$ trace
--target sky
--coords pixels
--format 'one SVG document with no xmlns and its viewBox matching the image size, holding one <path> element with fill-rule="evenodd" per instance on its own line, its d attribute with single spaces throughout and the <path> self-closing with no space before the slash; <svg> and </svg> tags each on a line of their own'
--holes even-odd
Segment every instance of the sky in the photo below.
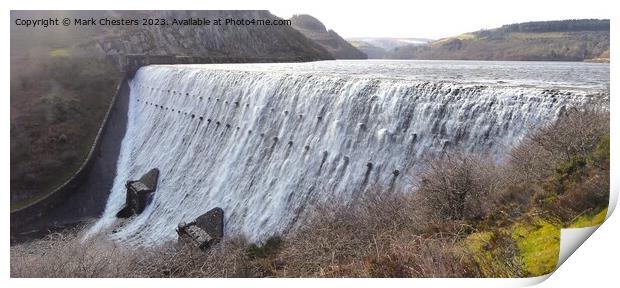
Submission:
<svg viewBox="0 0 620 288">
<path fill-rule="evenodd" d="M 366 1 L 361 0 L 350 2 L 334 0 L 311 0 L 307 1 L 291 1 L 286 4 L 273 5 L 269 10 L 279 17 L 288 18 L 295 14 L 309 14 L 319 19 L 329 29 L 333 29 L 343 37 L 416 37 L 436 39 L 484 29 L 494 28 L 507 24 L 531 21 L 556 20 L 586 18 L 611 18 L 611 1 L 594 0 L 580 1 L 567 0 L 561 1 L 554 0 L 548 1 L 542 0 L 494 1 L 472 0 L 453 1 L 439 0 L 415 1 L 382 0 Z"/>
</svg>

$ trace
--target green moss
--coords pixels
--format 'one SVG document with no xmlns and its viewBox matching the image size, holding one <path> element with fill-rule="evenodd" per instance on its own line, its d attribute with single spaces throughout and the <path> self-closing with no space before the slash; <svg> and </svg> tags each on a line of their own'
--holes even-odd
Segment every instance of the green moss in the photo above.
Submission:
<svg viewBox="0 0 620 288">
<path fill-rule="evenodd" d="M 518 259 L 521 264 L 523 270 L 524 276 L 537 276 L 546 274 L 552 272 L 556 267 L 559 255 L 560 245 L 560 230 L 559 226 L 544 220 L 538 219 L 532 224 L 517 223 L 513 227 L 512 239 L 516 242 L 518 250 Z"/>
<path fill-rule="evenodd" d="M 468 235 L 464 242 L 466 248 L 471 254 L 473 258 L 480 270 L 483 275 L 490 275 L 494 270 L 492 266 L 493 261 L 493 256 L 489 249 L 489 242 L 493 236 L 493 232 L 479 232 Z"/>
<path fill-rule="evenodd" d="M 518 265 L 512 256 L 514 243 L 507 232 L 501 230 L 484 231 L 471 234 L 463 240 L 462 244 L 473 263 L 479 272 L 481 277 L 519 277 L 519 270 Z"/>
<path fill-rule="evenodd" d="M 478 233 L 473 233 L 469 235 L 466 239 L 466 242 L 468 246 L 471 250 L 476 252 L 480 252 L 491 239 L 493 235 L 493 232 L 476 232 Z"/>
<path fill-rule="evenodd" d="M 570 228 L 580 228 L 589 227 L 601 224 L 604 221 L 607 214 L 608 209 L 606 208 L 594 215 L 583 215 L 576 219 L 569 227 Z"/>
</svg>

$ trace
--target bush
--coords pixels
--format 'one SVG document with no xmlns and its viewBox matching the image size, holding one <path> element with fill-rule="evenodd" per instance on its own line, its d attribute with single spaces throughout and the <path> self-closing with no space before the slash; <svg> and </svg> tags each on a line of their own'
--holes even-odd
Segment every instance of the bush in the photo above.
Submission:
<svg viewBox="0 0 620 288">
<path fill-rule="evenodd" d="M 137 254 L 102 238 L 95 238 L 82 242 L 79 238 L 78 230 L 70 230 L 62 233 L 52 233 L 45 239 L 11 247 L 10 271 L 11 277 L 44 277 L 48 278 L 87 277 L 132 277 L 131 265 Z"/>
<path fill-rule="evenodd" d="M 479 219 L 488 215 L 493 208 L 499 192 L 504 176 L 499 173 L 500 169 L 492 161 L 473 156 L 461 154 L 448 155 L 438 160 L 430 162 L 425 172 L 421 175 L 418 189 L 414 192 L 417 199 L 419 209 L 423 209 L 424 218 L 429 221 L 466 220 Z"/>
<path fill-rule="evenodd" d="M 408 194 L 393 194 L 369 193 L 372 194 L 350 204 L 317 208 L 310 220 L 302 227 L 288 235 L 282 249 L 278 254 L 277 261 L 283 265 L 281 276 L 322 277 L 468 277 L 476 274 L 465 262 L 469 255 L 462 250 L 455 249 L 455 244 L 467 233 L 468 228 L 461 223 L 449 223 L 439 226 L 430 225 L 420 218 L 415 198 Z"/>
<path fill-rule="evenodd" d="M 552 175 L 556 167 L 563 163 L 570 161 L 574 157 L 587 157 L 599 144 L 601 137 L 609 133 L 609 115 L 607 111 L 582 108 L 573 108 L 560 116 L 554 123 L 539 128 L 528 134 L 523 141 L 510 152 L 509 165 L 515 170 L 516 182 L 536 182 L 546 179 Z"/>
</svg>

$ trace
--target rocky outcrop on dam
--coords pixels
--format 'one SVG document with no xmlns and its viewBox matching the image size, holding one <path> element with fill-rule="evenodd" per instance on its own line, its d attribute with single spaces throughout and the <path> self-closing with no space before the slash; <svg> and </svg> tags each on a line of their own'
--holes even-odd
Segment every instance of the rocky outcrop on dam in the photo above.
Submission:
<svg viewBox="0 0 620 288">
<path fill-rule="evenodd" d="M 366 59 L 368 58 L 366 54 L 356 48 L 332 30 L 327 30 L 325 26 L 317 19 L 309 15 L 295 15 L 290 19 L 293 27 L 309 38 L 315 41 L 328 51 L 335 59 Z"/>
<path fill-rule="evenodd" d="M 224 234 L 224 212 L 221 208 L 217 207 L 210 210 L 189 223 L 181 222 L 176 229 L 179 242 L 183 244 L 185 243 L 193 245 L 203 250 L 207 249 L 221 240 Z"/>
<path fill-rule="evenodd" d="M 137 181 L 128 181 L 125 185 L 127 189 L 126 200 L 126 205 L 115 215 L 119 218 L 127 218 L 133 215 L 140 214 L 143 212 L 148 203 L 149 199 L 155 191 L 157 187 L 157 183 L 159 175 L 159 170 L 155 168 L 150 170 Z"/>
</svg>

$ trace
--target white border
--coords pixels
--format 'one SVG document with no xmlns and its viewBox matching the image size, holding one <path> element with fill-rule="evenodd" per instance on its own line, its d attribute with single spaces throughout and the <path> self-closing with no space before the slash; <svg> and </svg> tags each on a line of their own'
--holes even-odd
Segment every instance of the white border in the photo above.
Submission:
<svg viewBox="0 0 620 288">
<path fill-rule="evenodd" d="M 510 287 L 536 284 L 548 277 L 542 277 L 523 279 L 340 279 L 179 279 L 172 280 L 150 279 L 99 279 L 95 281 L 87 279 L 9 279 L 9 198 L 7 188 L 3 197 L 4 217 L 0 230 L 6 242 L 3 252 L 1 272 L 4 276 L 2 280 L 12 287 L 20 286 L 31 287 L 73 287 L 108 288 L 113 285 L 124 284 L 155 287 L 212 285 L 226 287 L 232 286 L 277 287 L 355 286 L 366 287 L 388 286 L 455 287 Z M 1 143 L 3 152 L 0 178 L 5 188 L 9 186 L 10 160 L 10 138 L 9 134 L 10 120 L 10 101 L 8 96 L 10 92 L 10 45 L 7 45 L 10 39 L 9 10 L 29 9 L 38 10 L 169 10 L 248 9 L 267 9 L 281 5 L 299 7 L 299 11 L 304 11 L 303 6 L 324 5 L 328 10 L 331 1 L 308 1 L 304 3 L 296 3 L 292 1 L 274 0 L 252 1 L 248 0 L 224 1 L 185 1 L 181 0 L 169 1 L 133 1 L 111 0 L 94 2 L 86 1 L 76 3 L 66 0 L 44 1 L 23 0 L 16 2 L 3 1 L 2 39 L 7 43 L 1 46 L 4 56 L 3 60 L 2 79 L 5 93 L 1 100 L 6 121 L 0 127 L 5 138 Z M 616 274 L 620 256 L 616 246 L 620 241 L 620 221 L 617 216 L 608 219 L 592 236 L 591 240 L 587 241 L 546 281 L 540 287 L 567 287 L 603 284 L 617 283 Z M 618 102 L 613 96 L 618 92 L 612 80 L 611 94 L 612 156 L 612 194 L 609 212 L 613 211 L 617 203 L 619 171 L 618 167 L 619 155 L 619 132 Z M 615 13 L 612 18 L 612 55 L 619 55 L 617 39 L 613 32 L 619 30 Z M 415 5 L 415 1 L 402 1 L 400 6 L 390 9 L 412 9 Z M 349 13 L 354 13 L 356 5 L 371 5 L 356 1 L 351 1 L 349 11 L 343 11 L 343 18 Z M 615 65 L 611 65 L 612 78 L 619 74 Z M 557 1 L 559 10 L 567 1 Z M 473 12 L 472 17 L 477 13 L 488 13 L 484 9 Z M 588 5 L 587 1 L 570 1 Z M 611 0 L 608 9 L 613 10 Z M 451 5 L 446 4 L 446 10 Z"/>
</svg>

